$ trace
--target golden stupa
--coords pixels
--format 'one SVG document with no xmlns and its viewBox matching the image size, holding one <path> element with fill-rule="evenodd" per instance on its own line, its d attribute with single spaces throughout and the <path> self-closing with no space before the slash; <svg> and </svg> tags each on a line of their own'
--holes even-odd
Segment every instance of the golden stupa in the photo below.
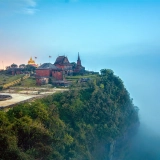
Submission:
<svg viewBox="0 0 160 160">
<path fill-rule="evenodd" d="M 28 62 L 28 65 L 31 65 L 35 67 L 38 67 L 37 63 L 36 65 L 35 62 L 32 58 L 32 56 Z"/>
</svg>

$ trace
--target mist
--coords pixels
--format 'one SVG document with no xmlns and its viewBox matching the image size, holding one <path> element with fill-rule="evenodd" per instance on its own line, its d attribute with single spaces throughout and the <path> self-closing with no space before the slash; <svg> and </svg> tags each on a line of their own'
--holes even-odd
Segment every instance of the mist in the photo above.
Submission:
<svg viewBox="0 0 160 160">
<path fill-rule="evenodd" d="M 160 129 L 159 125 L 160 119 L 159 112 L 160 114 L 160 108 L 159 103 L 160 95 L 159 93 L 160 89 L 159 80 L 160 82 L 159 67 L 158 62 L 160 59 L 159 55 L 145 55 L 141 57 L 139 55 L 136 59 L 132 59 L 132 61 L 135 65 L 134 69 L 131 67 L 128 68 L 132 74 L 129 74 L 129 76 L 125 75 L 125 68 L 122 76 L 122 80 L 123 78 L 125 83 L 124 83 L 134 100 L 134 104 L 139 107 L 139 111 L 140 127 L 138 133 L 133 140 L 130 152 L 130 157 L 126 160 L 159 160 L 160 158 Z M 137 66 L 136 67 L 137 61 L 139 62 Z"/>
<path fill-rule="evenodd" d="M 153 132 L 150 128 L 148 128 L 146 124 L 141 123 L 138 134 L 133 138 L 131 146 L 129 153 L 129 157 L 126 159 L 124 160 L 159 160 L 160 158 L 160 137 L 157 133 Z"/>
<path fill-rule="evenodd" d="M 139 54 L 135 55 L 113 56 L 107 56 L 92 62 L 92 67 L 97 67 L 96 62 L 100 62 L 97 69 L 108 68 L 113 70 L 116 75 L 120 77 L 123 81 L 125 86 L 129 92 L 135 106 L 139 107 L 139 112 L 140 126 L 137 135 L 133 138 L 128 158 L 124 160 L 160 160 L 160 115 L 159 117 L 160 111 L 160 102 L 159 104 L 160 96 L 160 77 L 159 72 L 160 66 L 159 61 L 160 63 L 160 55 L 156 54 Z"/>
</svg>

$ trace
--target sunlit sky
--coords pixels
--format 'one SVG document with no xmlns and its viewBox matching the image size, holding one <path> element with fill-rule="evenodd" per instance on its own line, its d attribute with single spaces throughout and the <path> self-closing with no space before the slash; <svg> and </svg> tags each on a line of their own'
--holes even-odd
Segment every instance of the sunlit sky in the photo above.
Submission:
<svg viewBox="0 0 160 160">
<path fill-rule="evenodd" d="M 27 63 L 27 60 L 31 57 L 38 57 L 37 62 L 38 64 L 50 61 L 54 63 L 55 59 L 58 55 L 67 55 L 70 61 L 76 61 L 78 51 L 80 53 L 83 63 L 88 69 L 98 70 L 100 68 L 94 66 L 98 57 L 100 57 L 103 61 L 108 59 L 109 57 L 126 56 L 135 56 L 141 54 L 159 54 L 160 48 L 159 44 L 160 40 L 160 2 L 152 0 L 108 0 L 27 0 L 0 0 L 0 56 L 1 54 L 0 68 L 1 68 L 12 63 L 22 64 L 20 63 Z M 49 60 L 48 56 L 52 56 L 52 60 Z"/>
</svg>

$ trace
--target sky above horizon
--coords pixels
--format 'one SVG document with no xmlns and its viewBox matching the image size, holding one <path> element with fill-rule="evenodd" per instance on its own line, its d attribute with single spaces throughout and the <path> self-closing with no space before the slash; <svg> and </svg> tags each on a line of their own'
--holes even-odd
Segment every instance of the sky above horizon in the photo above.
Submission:
<svg viewBox="0 0 160 160">
<path fill-rule="evenodd" d="M 85 60 L 92 57 L 101 56 L 103 60 L 107 57 L 134 56 L 145 54 L 159 54 L 160 48 L 159 44 L 160 38 L 160 2 L 152 0 L 107 0 L 50 0 L 46 1 L 38 0 L 0 0 L 0 53 L 1 57 L 0 64 L 0 68 L 1 68 L 12 63 L 18 63 L 16 64 L 26 63 L 30 57 L 37 57 L 37 63 L 40 64 L 49 61 L 49 56 L 53 56 L 50 61 L 54 63 L 55 59 L 58 55 L 66 55 L 72 61 L 76 61 L 78 52 L 79 52 L 83 61 L 87 68 L 94 68 Z"/>
</svg>

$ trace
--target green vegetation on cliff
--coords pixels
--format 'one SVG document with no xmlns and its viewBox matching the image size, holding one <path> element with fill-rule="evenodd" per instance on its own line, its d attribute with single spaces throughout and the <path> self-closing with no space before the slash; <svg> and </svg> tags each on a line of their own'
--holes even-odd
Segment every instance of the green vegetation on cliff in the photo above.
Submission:
<svg viewBox="0 0 160 160">
<path fill-rule="evenodd" d="M 86 83 L 76 83 L 77 89 L 71 87 L 70 91 L 53 95 L 43 99 L 28 103 L 21 104 L 6 112 L 0 112 L 0 160 L 8 160 L 12 159 L 17 160 L 30 160 L 34 159 L 49 160 L 92 160 L 109 159 L 111 155 L 111 144 L 118 138 L 124 135 L 129 129 L 133 125 L 138 123 L 138 116 L 136 107 L 132 103 L 132 101 L 120 78 L 116 77 L 111 70 L 105 70 L 101 70 L 101 75 Z M 105 154 L 99 147 L 99 144 L 106 148 Z"/>
</svg>

